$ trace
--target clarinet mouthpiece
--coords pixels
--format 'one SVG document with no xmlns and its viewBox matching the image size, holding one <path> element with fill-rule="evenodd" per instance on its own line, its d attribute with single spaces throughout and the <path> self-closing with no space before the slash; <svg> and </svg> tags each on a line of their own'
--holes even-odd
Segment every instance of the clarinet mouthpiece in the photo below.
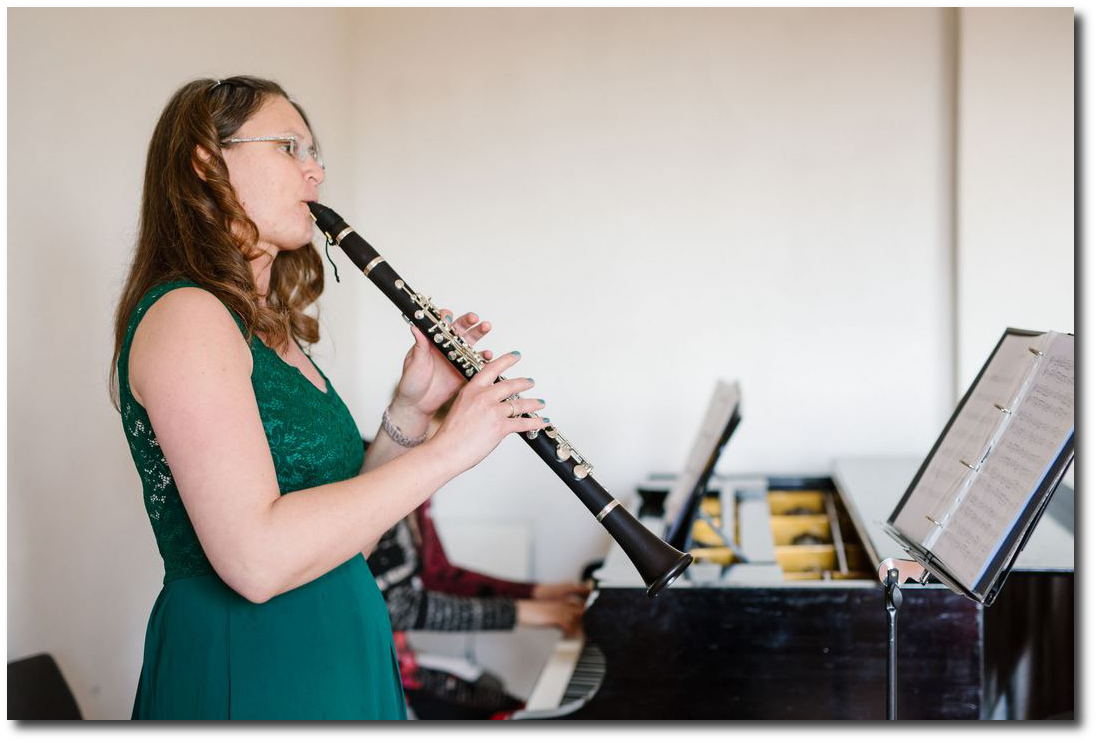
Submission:
<svg viewBox="0 0 1097 743">
<path fill-rule="evenodd" d="M 311 214 L 319 229 L 329 236 L 336 234 L 335 226 L 342 221 L 341 217 L 331 209 L 317 202 L 307 202 Z"/>
</svg>

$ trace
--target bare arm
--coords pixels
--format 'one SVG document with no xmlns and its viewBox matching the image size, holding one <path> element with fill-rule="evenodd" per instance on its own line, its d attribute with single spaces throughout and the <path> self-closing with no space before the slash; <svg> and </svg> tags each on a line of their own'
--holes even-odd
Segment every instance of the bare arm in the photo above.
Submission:
<svg viewBox="0 0 1097 743">
<path fill-rule="evenodd" d="M 351 479 L 279 496 L 276 473 L 251 384 L 251 355 L 230 315 L 215 297 L 197 288 L 181 288 L 164 295 L 148 312 L 135 334 L 129 362 L 131 390 L 146 409 L 202 547 L 218 575 L 233 589 L 253 602 L 261 602 L 315 579 L 353 557 L 455 475 L 481 460 L 508 432 L 534 429 L 541 419 L 494 419 L 494 399 L 530 388 L 513 380 L 493 385 L 489 382 L 516 358 L 489 372 L 462 405 L 468 412 L 452 424 L 456 434 L 446 440 L 433 440 Z"/>
<path fill-rule="evenodd" d="M 364 474 L 381 466 L 410 451 L 393 441 L 379 424 L 364 458 L 360 474 Z M 429 427 L 429 418 L 412 410 L 402 409 L 390 403 L 390 418 L 399 429 L 411 438 L 418 438 Z M 364 558 L 368 558 L 377 546 L 380 534 L 378 538 L 366 544 L 362 552 Z"/>
<path fill-rule="evenodd" d="M 365 473 L 406 453 L 410 450 L 398 444 L 383 430 L 379 422 L 377 430 L 366 453 L 361 471 Z M 415 411 L 404 409 L 391 403 L 389 407 L 391 421 L 404 433 L 411 438 L 417 438 L 427 431 L 429 424 L 429 418 Z"/>
<path fill-rule="evenodd" d="M 418 438 L 427 432 L 432 418 L 437 409 L 468 383 L 462 372 L 456 371 L 420 330 L 413 325 L 408 325 L 415 343 L 404 359 L 403 372 L 394 397 L 388 407 L 390 418 L 396 427 L 410 438 Z M 397 443 L 379 426 L 364 460 L 361 472 L 367 472 L 405 453 L 409 450 Z M 491 324 L 471 311 L 455 319 L 447 308 L 440 311 L 451 322 L 451 329 L 472 347 L 490 331 Z M 493 358 L 492 350 L 481 349 L 480 353 L 483 359 L 490 362 Z"/>
</svg>

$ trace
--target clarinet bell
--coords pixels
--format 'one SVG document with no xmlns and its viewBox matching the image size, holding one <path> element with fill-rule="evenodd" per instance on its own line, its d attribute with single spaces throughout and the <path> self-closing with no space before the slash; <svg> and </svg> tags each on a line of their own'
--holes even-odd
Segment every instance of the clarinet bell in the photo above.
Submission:
<svg viewBox="0 0 1097 743">
<path fill-rule="evenodd" d="M 622 548 L 639 573 L 646 586 L 649 598 L 653 598 L 678 578 L 693 561 L 693 555 L 679 551 L 652 533 L 625 509 L 618 507 L 609 512 L 602 521 L 602 525 Z"/>
</svg>

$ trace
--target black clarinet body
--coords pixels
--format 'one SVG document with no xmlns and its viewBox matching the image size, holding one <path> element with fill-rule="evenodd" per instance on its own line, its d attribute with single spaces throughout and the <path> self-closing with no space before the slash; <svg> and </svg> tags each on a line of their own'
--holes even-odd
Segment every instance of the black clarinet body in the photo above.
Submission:
<svg viewBox="0 0 1097 743">
<path fill-rule="evenodd" d="M 622 548 L 638 570 L 648 589 L 648 595 L 653 597 L 675 580 L 692 563 L 692 556 L 675 549 L 649 531 L 591 476 L 592 467 L 553 425 L 542 429 L 521 434 L 522 438 L 582 502 Z M 387 261 L 334 211 L 315 202 L 310 202 L 309 207 L 318 226 L 330 242 L 342 248 L 349 258 L 450 361 L 457 370 L 467 377 L 473 376 L 487 362 L 453 328 L 426 296 L 414 292 Z"/>
</svg>

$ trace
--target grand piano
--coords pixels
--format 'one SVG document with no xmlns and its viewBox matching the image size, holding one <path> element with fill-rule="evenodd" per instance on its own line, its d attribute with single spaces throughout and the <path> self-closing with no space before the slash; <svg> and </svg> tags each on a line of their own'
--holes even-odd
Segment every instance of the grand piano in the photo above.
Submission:
<svg viewBox="0 0 1097 743">
<path fill-rule="evenodd" d="M 876 567 L 887 557 L 907 557 L 881 527 L 917 471 L 921 458 L 837 460 L 831 475 L 814 477 L 714 476 L 693 525 L 691 550 L 698 559 L 682 578 L 651 600 L 634 568 L 615 543 L 594 576 L 596 583 L 584 614 L 583 637 L 559 642 L 516 719 L 882 719 L 886 717 L 887 614 Z M 904 584 L 898 620 L 898 719 L 1074 719 L 1074 490 L 1062 484 L 1020 555 L 1001 593 L 988 608 L 933 582 Z M 653 478 L 638 488 L 643 499 L 632 510 L 651 531 L 662 534 L 666 524 L 659 510 L 660 478 Z M 720 534 L 732 536 L 731 546 L 721 543 Z"/>
</svg>

